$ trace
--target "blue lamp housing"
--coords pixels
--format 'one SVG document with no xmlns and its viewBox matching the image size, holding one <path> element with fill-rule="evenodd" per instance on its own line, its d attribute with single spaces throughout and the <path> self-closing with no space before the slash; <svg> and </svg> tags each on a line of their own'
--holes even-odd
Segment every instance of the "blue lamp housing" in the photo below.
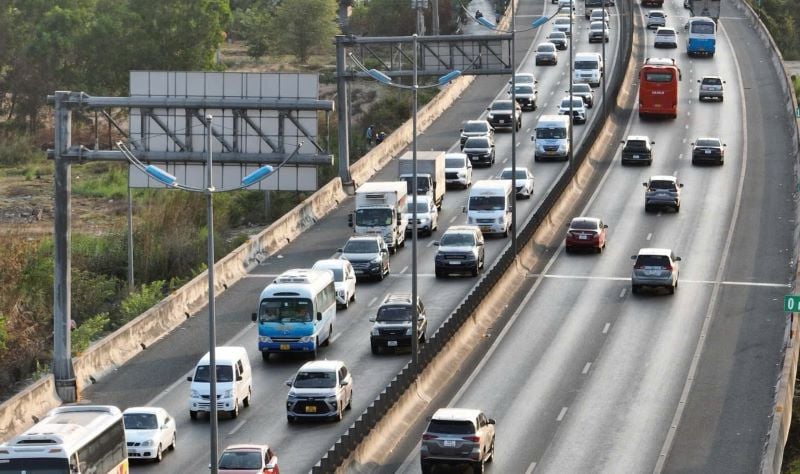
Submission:
<svg viewBox="0 0 800 474">
<path fill-rule="evenodd" d="M 496 25 L 492 23 L 484 17 L 479 17 L 481 18 L 477 18 L 477 22 L 483 26 L 490 29 L 495 29 Z"/>
<path fill-rule="evenodd" d="M 461 71 L 459 70 L 455 70 L 448 73 L 438 78 L 437 84 L 441 86 L 447 84 L 461 75 Z"/>
<path fill-rule="evenodd" d="M 378 81 L 385 84 L 391 84 L 392 80 L 389 76 L 375 69 L 370 69 L 366 72 L 369 76 Z"/>
<path fill-rule="evenodd" d="M 167 186 L 174 186 L 177 182 L 176 177 L 161 169 L 153 165 L 149 165 L 145 167 L 145 171 L 149 176 Z"/>
<path fill-rule="evenodd" d="M 539 16 L 539 17 L 534 20 L 533 20 L 531 24 L 532 28 L 536 28 L 546 23 L 549 19 L 548 17 L 544 16 Z"/>
<path fill-rule="evenodd" d="M 267 165 L 261 167 L 253 172 L 247 175 L 241 180 L 241 184 L 245 187 L 248 187 L 252 185 L 257 183 L 273 172 L 274 167 Z"/>
</svg>

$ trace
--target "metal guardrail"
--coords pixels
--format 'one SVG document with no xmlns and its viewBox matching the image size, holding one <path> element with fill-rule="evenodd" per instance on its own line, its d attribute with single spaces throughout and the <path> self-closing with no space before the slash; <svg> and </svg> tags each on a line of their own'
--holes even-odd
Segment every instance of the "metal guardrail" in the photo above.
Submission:
<svg viewBox="0 0 800 474">
<path fill-rule="evenodd" d="M 404 367 L 312 469 L 312 473 L 330 473 L 336 470 L 365 438 L 394 404 L 412 384 L 416 378 L 445 347 L 478 305 L 491 291 L 516 258 L 509 243 L 489 270 L 485 272 L 477 284 L 436 331 L 420 351 L 418 371 L 413 371 L 410 364 Z M 576 148 L 572 165 L 564 170 L 546 196 L 526 221 L 518 234 L 520 250 L 529 242 L 572 179 L 577 168 L 585 160 L 592 145 L 602 129 L 607 117 L 622 112 L 614 103 L 610 103 L 605 114 L 599 114 L 594 117 L 580 146 Z M 631 56 L 633 32 L 632 0 L 618 2 L 617 7 L 621 23 L 621 34 L 614 67 L 604 100 L 617 97 L 621 88 L 624 74 Z"/>
</svg>

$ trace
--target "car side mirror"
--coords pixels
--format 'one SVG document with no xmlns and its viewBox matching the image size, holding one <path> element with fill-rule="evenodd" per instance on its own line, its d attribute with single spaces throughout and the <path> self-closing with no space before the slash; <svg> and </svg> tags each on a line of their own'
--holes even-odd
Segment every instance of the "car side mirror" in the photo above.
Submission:
<svg viewBox="0 0 800 474">
<path fill-rule="evenodd" d="M 531 142 L 535 142 L 535 136 L 532 135 L 531 138 Z"/>
<path fill-rule="evenodd" d="M 691 142 L 690 145 L 693 146 L 695 145 L 695 142 Z"/>
<path fill-rule="evenodd" d="M 376 317 L 372 316 L 373 317 L 369 317 L 369 321 L 371 322 L 375 322 L 376 321 Z"/>
<path fill-rule="evenodd" d="M 257 313 L 251 313 L 251 320 L 254 322 L 256 322 L 257 318 Z"/>
<path fill-rule="evenodd" d="M 433 245 L 438 247 L 440 245 L 439 241 L 435 241 L 434 240 Z"/>
<path fill-rule="evenodd" d="M 608 228 L 608 226 L 609 225 L 605 224 L 603 226 L 604 230 L 606 228 Z"/>
<path fill-rule="evenodd" d="M 488 111 L 491 110 L 491 107 L 486 107 L 487 112 Z"/>
<path fill-rule="evenodd" d="M 353 214 L 348 214 L 348 225 L 349 227 L 353 227 Z"/>
<path fill-rule="evenodd" d="M 493 143 L 489 146 L 491 146 L 491 148 L 495 148 L 495 144 Z"/>
<path fill-rule="evenodd" d="M 322 319 L 322 314 L 321 312 L 317 312 L 317 313 L 316 317 L 318 321 L 321 321 Z"/>
<path fill-rule="evenodd" d="M 187 381 L 191 381 L 190 382 L 193 380 L 192 377 L 193 376 L 187 376 Z"/>
<path fill-rule="evenodd" d="M 636 260 L 637 259 L 637 255 L 632 255 L 630 258 L 633 260 Z"/>
<path fill-rule="evenodd" d="M 265 468 L 265 472 L 272 472 L 275 468 L 277 465 L 277 459 L 275 462 L 271 462 L 266 464 Z"/>
<path fill-rule="evenodd" d="M 285 385 L 289 387 L 291 387 L 293 384 L 293 380 L 292 378 L 285 380 Z"/>
<path fill-rule="evenodd" d="M 697 80 L 697 83 L 701 83 L 701 80 Z"/>
<path fill-rule="evenodd" d="M 486 421 L 488 421 L 488 424 L 494 425 L 496 424 L 496 420 L 492 418 L 490 418 Z"/>
<path fill-rule="evenodd" d="M 680 261 L 682 260 L 681 257 L 677 256 L 679 257 L 675 257 L 674 261 Z"/>
<path fill-rule="evenodd" d="M 625 143 L 624 139 L 623 141 L 620 141 L 620 143 L 624 145 Z"/>
<path fill-rule="evenodd" d="M 349 385 L 349 381 L 345 380 L 343 380 L 340 382 L 340 386 L 344 387 L 345 386 Z"/>
<path fill-rule="evenodd" d="M 338 247 L 337 252 L 342 253 L 343 253 L 343 248 L 339 248 Z"/>
<path fill-rule="evenodd" d="M 462 213 L 466 213 L 467 211 L 466 206 L 462 206 Z"/>
<path fill-rule="evenodd" d="M 464 131 L 463 127 L 461 130 L 460 128 L 460 132 L 463 132 Z"/>
<path fill-rule="evenodd" d="M 236 379 L 236 381 L 240 381 L 244 379 L 243 378 L 241 374 L 237 374 Z"/>
<path fill-rule="evenodd" d="M 681 183 L 677 186 L 681 188 L 685 186 L 683 185 L 685 184 Z"/>
<path fill-rule="evenodd" d="M 725 147 L 728 145 L 724 144 L 721 146 Z"/>
<path fill-rule="evenodd" d="M 478 241 L 476 245 L 480 247 L 480 246 L 484 246 L 484 242 L 482 241 Z"/>
</svg>

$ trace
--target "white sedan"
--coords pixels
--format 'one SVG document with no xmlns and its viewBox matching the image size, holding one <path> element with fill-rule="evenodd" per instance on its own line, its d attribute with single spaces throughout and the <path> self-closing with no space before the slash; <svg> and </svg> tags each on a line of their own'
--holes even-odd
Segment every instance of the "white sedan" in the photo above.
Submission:
<svg viewBox="0 0 800 474">
<path fill-rule="evenodd" d="M 516 169 L 516 177 L 513 184 L 515 185 L 516 193 L 519 196 L 528 199 L 534 194 L 534 177 L 526 167 L 518 167 Z M 512 167 L 508 167 L 503 169 L 497 179 L 511 180 L 514 175 L 514 171 Z"/>
<path fill-rule="evenodd" d="M 334 285 L 336 293 L 337 304 L 341 307 L 348 308 L 350 303 L 356 300 L 356 276 L 352 265 L 348 260 L 340 259 L 324 259 L 316 262 L 311 268 L 321 270 L 329 270 L 333 273 L 334 279 Z"/>
<path fill-rule="evenodd" d="M 176 446 L 176 425 L 174 420 L 164 408 L 150 407 L 130 407 L 123 412 L 124 428 L 127 445 L 128 457 L 132 459 L 151 459 L 157 462 L 161 462 L 164 449 L 174 450 Z"/>
</svg>

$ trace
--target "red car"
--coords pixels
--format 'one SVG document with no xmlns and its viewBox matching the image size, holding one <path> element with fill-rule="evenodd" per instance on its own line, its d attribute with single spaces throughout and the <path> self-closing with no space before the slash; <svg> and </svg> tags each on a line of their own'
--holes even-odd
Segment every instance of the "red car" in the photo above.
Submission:
<svg viewBox="0 0 800 474">
<path fill-rule="evenodd" d="M 606 244 L 606 230 L 608 226 L 603 223 L 601 219 L 593 217 L 574 217 L 568 226 L 568 231 L 566 235 L 565 242 L 566 251 L 570 252 L 576 249 L 591 249 L 599 253 L 602 251 Z"/>
<path fill-rule="evenodd" d="M 225 449 L 219 458 L 218 469 L 219 474 L 279 474 L 278 460 L 271 448 L 266 445 L 243 444 L 229 446 Z"/>
</svg>

